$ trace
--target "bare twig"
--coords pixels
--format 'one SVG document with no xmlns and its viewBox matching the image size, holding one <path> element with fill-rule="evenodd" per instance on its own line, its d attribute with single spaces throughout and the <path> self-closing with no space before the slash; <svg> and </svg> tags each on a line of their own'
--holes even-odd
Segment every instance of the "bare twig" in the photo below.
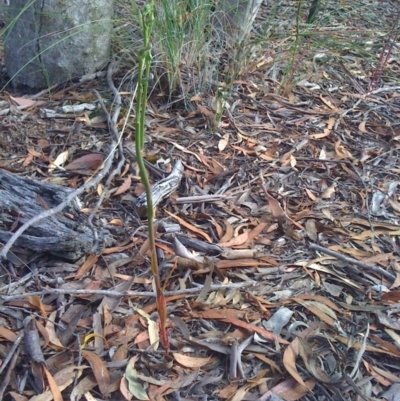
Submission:
<svg viewBox="0 0 400 401">
<path fill-rule="evenodd" d="M 238 352 L 238 343 L 236 339 L 235 339 L 231 345 L 230 352 L 230 359 L 229 376 L 229 380 L 233 380 L 237 379 L 237 373 L 238 363 L 242 363 L 239 361 Z"/>
<path fill-rule="evenodd" d="M 246 379 L 246 377 L 243 368 L 241 359 L 243 351 L 247 348 L 248 345 L 250 345 L 253 339 L 253 335 L 252 335 L 249 337 L 240 344 L 237 348 L 237 360 L 239 375 L 241 379 Z"/>
<path fill-rule="evenodd" d="M 174 203 L 190 203 L 209 202 L 222 201 L 228 199 L 229 197 L 225 195 L 197 195 L 199 196 L 180 197 L 175 199 Z"/>
<path fill-rule="evenodd" d="M 371 92 L 371 94 L 378 94 L 383 92 L 396 91 L 400 90 L 400 86 L 384 86 L 384 87 L 377 89 Z"/>
<path fill-rule="evenodd" d="M 0 293 L 3 292 L 10 292 L 16 288 L 18 288 L 28 281 L 33 277 L 34 273 L 33 274 L 32 272 L 27 274 L 19 280 L 15 282 L 13 282 L 7 285 L 0 288 Z"/>
<path fill-rule="evenodd" d="M 309 244 L 310 249 L 321 252 L 334 257 L 338 259 L 355 265 L 364 269 L 375 273 L 382 276 L 391 282 L 395 282 L 395 276 L 378 266 L 369 265 L 352 258 L 346 256 L 339 253 L 313 243 Z"/>
<path fill-rule="evenodd" d="M 24 298 L 31 296 L 38 296 L 47 294 L 70 295 L 99 295 L 118 298 L 125 297 L 156 297 L 156 292 L 126 291 L 98 290 L 88 290 L 84 289 L 80 290 L 44 288 L 42 291 L 23 294 L 19 294 L 14 296 L 0 296 L 0 300 L 6 302 Z M 211 291 L 215 291 L 223 289 L 233 289 L 253 286 L 257 283 L 254 281 L 245 281 L 240 283 L 233 283 L 224 285 L 222 284 L 211 285 L 209 289 Z M 165 291 L 165 296 L 170 296 L 186 294 L 189 295 L 195 295 L 202 291 L 203 286 L 198 286 L 200 287 L 182 290 L 170 291 Z"/>
<path fill-rule="evenodd" d="M 93 93 L 94 93 L 107 119 L 109 129 L 113 136 L 114 141 L 118 144 L 118 152 L 120 161 L 115 169 L 111 173 L 108 177 L 103 190 L 95 206 L 91 212 L 88 219 L 88 224 L 91 228 L 95 239 L 92 249 L 95 250 L 97 247 L 97 232 L 92 222 L 95 214 L 96 214 L 109 191 L 107 191 L 114 177 L 119 174 L 125 162 L 125 161 L 121 139 L 121 137 L 118 132 L 115 128 L 115 123 L 113 122 L 117 120 L 120 111 L 121 99 L 119 94 L 112 82 L 112 79 L 110 78 L 112 85 L 113 93 L 117 93 L 117 98 L 113 101 L 118 105 L 112 117 L 111 115 L 110 115 L 100 95 L 97 91 L 93 89 Z M 109 70 L 113 71 L 110 64 Z"/>
</svg>

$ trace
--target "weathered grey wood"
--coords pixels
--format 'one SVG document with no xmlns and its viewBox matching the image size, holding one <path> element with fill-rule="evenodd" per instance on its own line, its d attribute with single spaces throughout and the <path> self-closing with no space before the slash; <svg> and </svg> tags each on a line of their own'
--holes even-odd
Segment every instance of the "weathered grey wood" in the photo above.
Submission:
<svg viewBox="0 0 400 401">
<path fill-rule="evenodd" d="M 107 229 L 97 228 L 98 240 L 95 242 L 92 230 L 87 226 L 86 216 L 79 212 L 81 205 L 78 198 L 66 208 L 65 212 L 43 220 L 29 228 L 25 232 L 17 241 L 15 245 L 21 247 L 38 252 L 48 252 L 69 260 L 75 260 L 84 255 L 92 252 L 93 243 L 101 247 L 113 245 L 113 238 Z M 54 207 L 61 203 L 73 190 L 68 188 L 48 183 L 20 177 L 0 169 L 0 241 L 5 244 L 12 235 L 10 231 L 12 227 L 15 229 L 46 209 Z M 75 219 L 68 218 L 65 213 L 71 214 Z M 102 249 L 96 249 L 98 253 Z"/>
<path fill-rule="evenodd" d="M 173 169 L 169 175 L 165 178 L 159 181 L 152 186 L 151 191 L 152 204 L 154 208 L 164 199 L 176 191 L 179 186 L 183 176 L 184 168 L 182 162 L 178 159 L 175 164 Z M 135 200 L 135 205 L 140 215 L 140 210 L 146 211 L 145 210 L 147 207 L 147 197 L 145 191 Z"/>
<path fill-rule="evenodd" d="M 14 84 L 27 86 L 34 89 L 42 88 L 93 73 L 103 67 L 109 59 L 113 22 L 114 0 L 93 0 L 89 1 L 73 0 L 11 0 L 6 13 L 6 24 L 8 30 L 5 36 L 4 51 L 5 66 L 8 74 Z"/>
</svg>

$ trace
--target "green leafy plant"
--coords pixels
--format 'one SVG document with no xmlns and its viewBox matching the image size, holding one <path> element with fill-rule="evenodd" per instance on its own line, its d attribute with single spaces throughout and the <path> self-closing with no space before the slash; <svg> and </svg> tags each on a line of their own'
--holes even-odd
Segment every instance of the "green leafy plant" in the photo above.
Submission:
<svg viewBox="0 0 400 401">
<path fill-rule="evenodd" d="M 145 5 L 141 14 L 142 20 L 143 46 L 139 54 L 138 79 L 138 83 L 135 126 L 136 130 L 136 154 L 141 178 L 144 185 L 147 199 L 147 206 L 149 243 L 151 255 L 151 269 L 155 284 L 157 297 L 157 307 L 159 315 L 159 324 L 160 338 L 165 351 L 166 356 L 168 356 L 169 350 L 169 342 L 166 327 L 166 321 L 167 315 L 166 302 L 162 287 L 161 282 L 156 251 L 154 221 L 154 214 L 150 182 L 148 176 L 144 163 L 142 153 L 144 142 L 145 120 L 145 113 L 147 101 L 148 88 L 148 84 L 152 59 L 151 50 L 151 34 L 154 22 L 154 3 L 151 1 Z"/>
</svg>

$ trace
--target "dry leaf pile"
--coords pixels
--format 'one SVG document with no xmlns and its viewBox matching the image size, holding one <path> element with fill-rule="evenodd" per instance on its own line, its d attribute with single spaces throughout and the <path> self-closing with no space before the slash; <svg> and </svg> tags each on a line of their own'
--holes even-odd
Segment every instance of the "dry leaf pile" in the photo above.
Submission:
<svg viewBox="0 0 400 401">
<path fill-rule="evenodd" d="M 217 123 L 212 93 L 194 96 L 188 109 L 169 110 L 155 99 L 148 105 L 146 157 L 153 184 L 170 173 L 177 159 L 184 165 L 184 176 L 176 192 L 157 207 L 157 245 L 168 305 L 171 358 L 166 360 L 159 344 L 155 299 L 149 267 L 146 217 L 133 208 L 143 189 L 131 152 L 134 116 L 122 114 L 115 127 L 123 134 L 125 164 L 108 189 L 104 183 L 84 195 L 82 213 L 90 213 L 103 191 L 110 191 L 95 217 L 105 227 L 115 227 L 126 234 L 123 241 L 99 255 L 90 255 L 73 262 L 14 248 L 13 255 L 1 265 L 0 291 L 0 396 L 19 401 L 101 399 L 124 400 L 310 400 L 398 400 L 400 344 L 399 304 L 400 300 L 400 197 L 398 187 L 400 122 L 399 49 L 397 43 L 377 88 L 370 88 L 373 69 L 361 56 L 326 54 L 323 65 L 305 57 L 303 64 L 305 78 L 282 90 L 274 76 L 274 57 L 260 56 L 236 82 L 221 121 Z M 104 164 L 111 142 L 110 133 L 90 88 L 96 87 L 106 99 L 110 97 L 106 83 L 101 80 L 61 90 L 50 97 L 5 97 L 0 140 L 0 168 L 76 189 Z M 271 53 L 279 53 L 280 40 L 271 43 Z M 351 30 L 364 26 L 355 18 Z M 79 108 L 61 109 L 67 104 Z"/>
</svg>

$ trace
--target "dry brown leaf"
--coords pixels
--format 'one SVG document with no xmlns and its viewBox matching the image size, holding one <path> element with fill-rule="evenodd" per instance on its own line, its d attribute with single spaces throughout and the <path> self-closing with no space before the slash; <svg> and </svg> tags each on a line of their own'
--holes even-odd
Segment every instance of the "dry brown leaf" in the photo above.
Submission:
<svg viewBox="0 0 400 401">
<path fill-rule="evenodd" d="M 337 111 L 337 109 L 333 103 L 329 100 L 325 99 L 321 94 L 319 97 L 324 104 L 328 106 L 331 110 Z M 335 120 L 332 116 L 329 120 L 332 129 Z M 333 121 L 333 122 L 330 121 L 334 120 Z"/>
<path fill-rule="evenodd" d="M 393 344 L 386 342 L 382 340 L 377 336 L 370 335 L 371 340 L 375 341 L 385 347 L 386 349 L 368 345 L 365 348 L 366 351 L 371 352 L 381 353 L 389 355 L 400 358 L 400 352 Z M 359 350 L 364 346 L 363 342 L 359 341 L 354 341 L 354 339 L 348 337 L 344 337 L 339 335 L 333 337 L 348 347 L 348 349 L 353 348 Z"/>
<path fill-rule="evenodd" d="M 224 170 L 224 166 L 218 162 L 215 158 L 211 158 L 210 160 L 211 162 L 211 166 L 209 166 L 209 167 L 212 172 L 212 173 L 217 175 L 223 172 Z"/>
<path fill-rule="evenodd" d="M 173 353 L 173 356 L 176 361 L 183 366 L 186 367 L 194 369 L 199 368 L 205 366 L 210 363 L 211 359 L 211 357 L 204 358 L 196 357 L 191 357 L 183 354 L 177 353 Z"/>
<path fill-rule="evenodd" d="M 359 131 L 363 133 L 368 134 L 368 130 L 366 129 L 366 125 L 367 121 L 365 120 L 361 122 L 358 127 Z"/>
<path fill-rule="evenodd" d="M 65 151 L 59 154 L 56 159 L 52 162 L 50 162 L 49 172 L 52 172 L 55 168 L 56 167 L 61 167 L 68 159 L 69 155 L 69 151 L 67 150 L 65 150 Z"/>
<path fill-rule="evenodd" d="M 15 332 L 8 329 L 4 327 L 0 326 L 0 336 L 7 340 L 8 341 L 13 342 L 16 340 L 17 336 Z"/>
<path fill-rule="evenodd" d="M 400 265 L 398 262 L 394 261 L 392 261 L 392 264 L 394 268 L 396 274 L 396 278 L 392 285 L 390 287 L 391 291 L 392 290 L 399 287 L 400 285 Z"/>
<path fill-rule="evenodd" d="M 361 289 L 362 287 L 354 282 L 343 275 L 339 274 L 325 266 L 315 263 L 315 261 L 312 261 L 308 263 L 310 264 L 304 263 L 305 267 L 309 269 L 313 269 L 321 272 L 325 272 L 334 276 L 340 280 L 341 281 L 357 289 Z M 329 258 L 323 258 L 325 259 L 323 260 L 327 259 Z"/>
<path fill-rule="evenodd" d="M 333 185 L 330 187 L 326 188 L 326 190 L 321 194 L 321 198 L 324 199 L 330 199 L 335 192 L 335 186 Z"/>
<path fill-rule="evenodd" d="M 234 230 L 232 225 L 227 221 L 224 221 L 225 229 L 226 230 L 224 235 L 223 236 L 220 241 L 221 243 L 225 243 L 229 241 L 232 238 Z"/>
<path fill-rule="evenodd" d="M 202 101 L 202 97 L 199 95 L 194 95 L 190 100 L 191 102 Z"/>
<path fill-rule="evenodd" d="M 279 372 L 282 376 L 283 374 L 283 373 L 279 366 L 272 360 L 264 355 L 262 354 L 254 353 L 254 354 L 257 358 L 261 360 L 267 364 L 270 365 L 273 370 L 274 373 Z"/>
<path fill-rule="evenodd" d="M 98 169 L 102 166 L 104 159 L 104 155 L 97 153 L 91 153 L 78 158 L 73 161 L 63 168 L 69 171 L 77 171 L 82 170 L 86 171 L 88 170 L 93 171 Z"/>
<path fill-rule="evenodd" d="M 374 371 L 382 377 L 388 380 L 389 384 L 387 385 L 390 385 L 399 381 L 399 377 L 398 376 L 380 368 L 376 366 L 370 365 L 370 366 L 372 369 Z M 367 362 L 364 360 L 363 358 L 363 362 Z M 371 373 L 372 375 L 372 370 Z"/>
<path fill-rule="evenodd" d="M 90 374 L 82 379 L 73 389 L 70 396 L 70 401 L 77 401 L 81 399 L 82 395 L 91 390 L 95 387 L 97 386 L 96 380 L 92 374 Z"/>
<path fill-rule="evenodd" d="M 299 300 L 308 300 L 317 301 L 340 313 L 343 313 L 343 310 L 342 310 L 332 301 L 324 296 L 312 294 L 299 294 L 299 295 L 291 299 L 296 302 Z"/>
<path fill-rule="evenodd" d="M 55 326 L 54 322 L 57 315 L 57 311 L 53 311 L 55 312 L 52 312 L 47 321 L 46 326 L 46 330 L 48 333 L 50 343 L 48 344 L 53 348 L 57 350 L 64 349 L 64 347 L 60 341 L 57 335 L 55 330 Z"/>
<path fill-rule="evenodd" d="M 202 311 L 194 311 L 190 314 L 193 318 L 208 319 L 236 319 L 234 318 L 241 319 L 256 320 L 261 317 L 259 313 L 255 312 L 241 311 L 242 310 L 222 308 L 224 309 L 210 309 Z"/>
<path fill-rule="evenodd" d="M 259 386 L 265 383 L 268 381 L 267 374 L 269 370 L 262 370 L 260 371 L 259 371 L 256 377 L 251 379 L 248 384 L 245 385 L 237 390 L 233 396 L 228 400 L 230 401 L 239 401 L 243 400 L 249 390 L 257 386 Z"/>
<path fill-rule="evenodd" d="M 124 251 L 125 250 L 132 248 L 136 246 L 136 244 L 134 241 L 124 246 L 119 246 L 108 248 L 105 249 L 102 254 L 105 255 L 107 255 Z"/>
<path fill-rule="evenodd" d="M 381 230 L 377 229 L 379 230 L 374 230 L 374 234 L 369 230 L 367 230 L 357 235 L 358 234 L 352 234 L 351 237 L 352 239 L 357 240 L 364 241 L 375 236 L 385 235 L 394 236 L 400 236 L 400 230 L 395 231 Z"/>
<path fill-rule="evenodd" d="M 307 236 L 313 241 L 316 242 L 318 238 L 318 233 L 316 227 L 315 220 L 311 219 L 307 219 L 305 227 Z"/>
<path fill-rule="evenodd" d="M 127 191 L 131 186 L 132 180 L 131 175 L 128 175 L 128 176 L 121 185 L 115 193 L 114 196 L 120 195 L 121 194 Z"/>
<path fill-rule="evenodd" d="M 303 385 L 297 383 L 294 379 L 287 379 L 286 380 L 273 387 L 268 393 L 277 395 L 282 398 L 286 401 L 297 401 L 303 397 L 309 392 L 309 388 L 313 389 L 315 385 L 316 381 L 315 379 L 310 379 L 305 382 L 306 386 L 305 388 Z M 266 393 L 263 397 L 267 395 Z"/>
<path fill-rule="evenodd" d="M 220 224 L 218 224 L 216 220 L 212 217 L 210 219 L 211 222 L 214 226 L 217 232 L 217 235 L 220 240 L 222 239 L 223 235 L 223 230 Z"/>
<path fill-rule="evenodd" d="M 268 225 L 268 223 L 263 222 L 261 223 L 260 223 L 252 230 L 248 233 L 248 240 L 250 241 L 257 238 L 263 231 Z"/>
<path fill-rule="evenodd" d="M 99 259 L 99 255 L 90 255 L 80 267 L 77 271 L 75 275 L 75 279 L 79 279 L 80 278 L 97 263 L 98 259 Z"/>
<path fill-rule="evenodd" d="M 47 314 L 45 310 L 40 297 L 38 296 L 29 296 L 28 299 L 30 304 L 38 309 L 41 313 L 42 317 L 46 319 L 47 318 Z"/>
<path fill-rule="evenodd" d="M 310 391 L 312 391 L 313 386 L 308 386 L 303 380 L 298 372 L 296 365 L 296 358 L 299 354 L 299 339 L 295 338 L 291 344 L 285 349 L 283 356 L 283 363 L 286 369 L 291 376 L 302 386 Z"/>
<path fill-rule="evenodd" d="M 219 151 L 221 152 L 225 149 L 229 142 L 229 134 L 224 134 L 224 136 L 219 140 L 218 147 Z"/>
<path fill-rule="evenodd" d="M 312 191 L 307 188 L 305 188 L 305 190 L 307 194 L 312 201 L 315 201 L 317 198 Z"/>
<path fill-rule="evenodd" d="M 21 106 L 25 108 L 30 107 L 38 107 L 43 105 L 47 103 L 45 101 L 41 101 L 24 98 L 20 97 L 16 97 L 10 96 L 10 99 L 14 102 L 19 106 Z"/>
<path fill-rule="evenodd" d="M 28 153 L 33 156 L 36 157 L 42 157 L 42 153 L 41 152 L 37 152 L 36 150 L 32 148 L 28 148 Z"/>
<path fill-rule="evenodd" d="M 108 222 L 108 224 L 119 227 L 123 227 L 124 223 L 119 219 L 112 219 L 112 220 Z"/>
<path fill-rule="evenodd" d="M 129 401 L 132 400 L 133 397 L 129 390 L 129 385 L 128 381 L 125 376 L 121 379 L 121 380 L 119 389 L 125 399 Z"/>
<path fill-rule="evenodd" d="M 187 222 L 181 218 L 166 210 L 164 211 L 181 224 L 188 229 L 200 235 L 204 238 L 210 243 L 212 243 L 213 242 L 209 236 L 208 234 Z"/>
<path fill-rule="evenodd" d="M 217 262 L 216 265 L 219 269 L 238 268 L 249 267 L 253 267 L 272 266 L 270 265 L 276 266 L 276 261 L 275 263 L 271 263 L 271 261 L 265 261 L 254 259 L 237 259 L 235 260 L 222 260 Z"/>
<path fill-rule="evenodd" d="M 135 337 L 134 344 L 137 344 L 141 342 L 145 341 L 149 339 L 149 333 L 148 331 L 144 331 L 140 333 Z"/>
<path fill-rule="evenodd" d="M 29 154 L 28 155 L 24 160 L 23 165 L 24 166 L 29 166 L 32 161 L 33 161 L 34 157 L 33 155 Z"/>
<path fill-rule="evenodd" d="M 229 399 L 229 401 L 242 401 L 246 395 L 247 393 L 251 388 L 252 387 L 251 384 L 245 384 L 245 385 L 238 389 L 237 390 Z"/>
<path fill-rule="evenodd" d="M 318 317 L 324 322 L 331 326 L 334 326 L 337 321 L 337 318 L 334 312 L 328 307 L 327 306 L 317 302 L 311 301 L 307 301 L 297 300 L 297 302 L 306 308 L 311 312 Z M 334 318 L 332 317 L 330 316 L 334 316 Z"/>
<path fill-rule="evenodd" d="M 78 367 L 70 365 L 60 370 L 54 374 L 54 380 L 57 386 L 61 392 L 66 388 L 72 384 L 77 374 L 78 379 L 82 373 L 82 369 L 88 368 L 85 366 Z M 48 390 L 43 393 L 33 397 L 28 401 L 51 401 L 54 399 L 51 391 Z"/>
<path fill-rule="evenodd" d="M 35 321 L 35 326 L 36 324 L 37 329 L 42 336 L 44 340 L 43 348 L 47 347 L 50 341 L 49 333 L 40 321 Z"/>
<path fill-rule="evenodd" d="M 128 346 L 127 344 L 124 344 L 120 345 L 112 357 L 112 361 L 119 361 L 124 360 L 127 358 L 128 354 Z M 148 334 L 145 332 L 144 332 L 144 333 Z"/>
<path fill-rule="evenodd" d="M 328 248 L 330 249 L 330 250 L 338 252 L 347 254 L 357 259 L 370 258 L 373 254 L 374 253 L 363 250 L 350 247 L 342 245 L 334 245 Z M 366 263 L 372 263 L 370 264 L 377 263 L 381 259 L 381 255 L 376 255 L 379 257 L 377 258 L 372 258 L 369 262 L 364 259 L 363 261 Z"/>
<path fill-rule="evenodd" d="M 54 401 L 63 401 L 63 398 L 60 390 L 58 386 L 50 372 L 44 366 L 44 371 L 46 375 L 47 380 L 49 384 L 50 390 L 53 396 Z"/>
<path fill-rule="evenodd" d="M 13 400 L 14 401 L 28 401 L 28 398 L 16 392 L 12 391 L 11 391 L 7 394 L 10 394 L 12 396 Z"/>
<path fill-rule="evenodd" d="M 219 242 L 218 245 L 220 245 L 224 247 L 230 247 L 237 246 L 245 244 L 248 240 L 248 232 L 245 232 L 233 238 L 230 241 L 226 242 Z"/>
<path fill-rule="evenodd" d="M 214 118 L 214 113 L 212 111 L 205 107 L 199 104 L 197 104 L 198 110 L 205 116 L 209 118 Z"/>
<path fill-rule="evenodd" d="M 90 363 L 100 391 L 103 396 L 107 394 L 107 391 L 110 384 L 110 375 L 107 368 L 105 364 L 99 356 L 92 352 L 86 350 L 82 350 L 81 353 L 84 358 Z"/>
<path fill-rule="evenodd" d="M 279 202 L 271 196 L 269 194 L 265 193 L 265 195 L 269 204 L 272 213 L 275 218 L 278 218 L 285 215 L 285 214 Z"/>
<path fill-rule="evenodd" d="M 240 146 L 235 145 L 231 145 L 231 147 L 239 151 L 245 155 L 254 155 L 258 153 L 254 150 L 250 150 Z"/>
<path fill-rule="evenodd" d="M 264 329 L 255 325 L 247 323 L 241 320 L 233 318 L 229 318 L 227 319 L 220 319 L 221 321 L 232 324 L 236 326 L 241 327 L 252 332 L 256 332 L 261 335 L 268 340 L 273 342 L 277 341 L 282 344 L 286 344 L 290 343 L 286 340 L 276 335 L 271 332 Z"/>
<path fill-rule="evenodd" d="M 238 383 L 237 381 L 229 384 L 221 390 L 218 394 L 219 398 L 224 399 L 231 397 L 235 394 L 238 388 Z"/>
<path fill-rule="evenodd" d="M 396 379 L 394 382 L 392 380 L 388 380 L 388 379 L 382 376 L 377 372 L 373 366 L 363 359 L 362 361 L 366 369 L 381 385 L 385 386 L 389 386 L 395 382 L 397 382 L 399 379 L 397 376 Z"/>
</svg>

